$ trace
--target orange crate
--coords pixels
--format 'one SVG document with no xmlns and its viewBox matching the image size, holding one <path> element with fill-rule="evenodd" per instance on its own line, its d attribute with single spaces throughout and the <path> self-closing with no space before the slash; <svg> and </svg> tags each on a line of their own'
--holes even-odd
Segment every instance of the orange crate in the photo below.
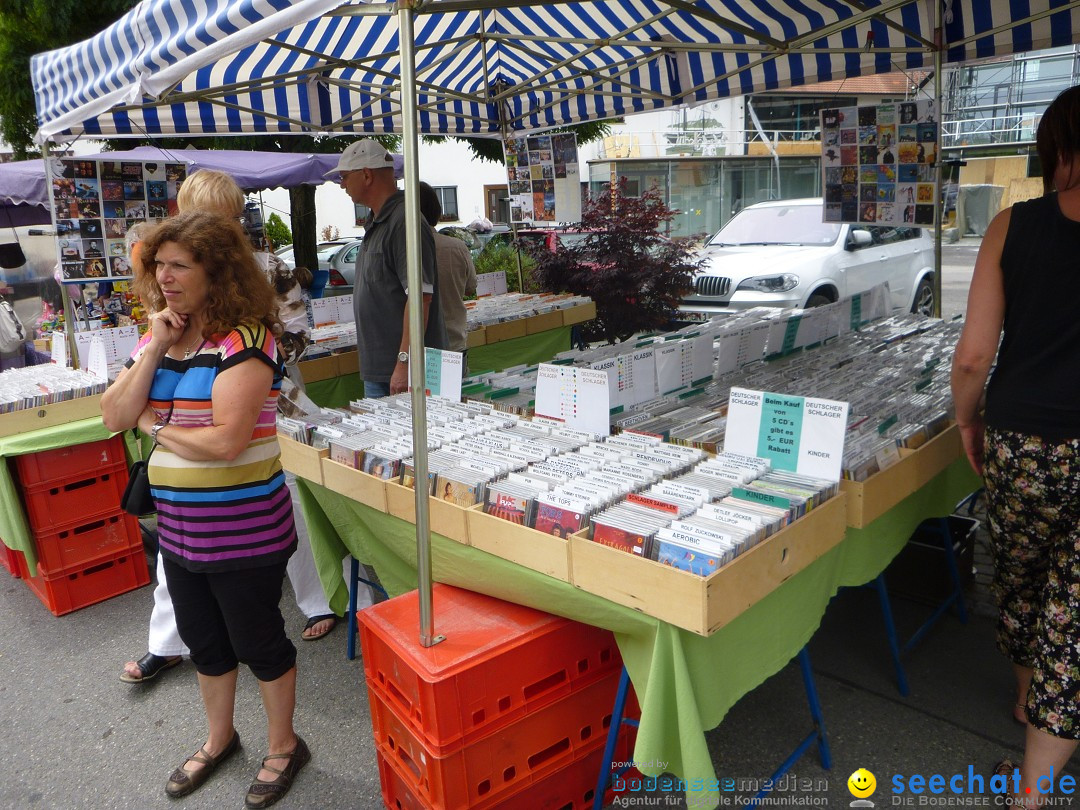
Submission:
<svg viewBox="0 0 1080 810">
<path fill-rule="evenodd" d="M 119 434 L 109 439 L 18 456 L 14 457 L 19 479 L 24 487 L 65 481 L 91 474 L 95 474 L 103 467 L 126 463 L 124 443 Z"/>
<path fill-rule="evenodd" d="M 44 575 L 51 578 L 91 564 L 104 558 L 142 551 L 142 537 L 137 518 L 121 511 L 115 511 L 109 515 L 98 516 L 78 525 L 69 524 L 55 531 L 35 533 L 35 542 L 39 566 Z"/>
<path fill-rule="evenodd" d="M 4 567 L 13 576 L 20 579 L 22 575 L 21 571 L 25 564 L 22 560 L 24 554 L 9 548 L 0 541 L 0 566 Z"/>
<path fill-rule="evenodd" d="M 525 808 L 557 808 L 561 810 L 592 810 L 596 784 L 603 758 L 602 743 L 589 753 L 491 806 L 491 810 L 521 810 Z M 385 807 L 389 810 L 430 810 L 430 806 L 411 789 L 409 780 L 399 774 L 397 769 L 377 748 L 376 756 Z M 617 742 L 613 761 L 628 761 L 632 755 L 636 729 L 624 726 Z M 608 806 L 615 798 L 615 792 L 609 788 L 605 794 L 603 805 Z M 632 771 L 624 775 L 625 779 L 638 772 Z"/>
<path fill-rule="evenodd" d="M 435 810 L 485 810 L 558 771 L 604 745 L 619 677 L 616 672 L 455 751 L 444 756 L 432 751 L 392 709 L 383 702 L 376 691 L 369 688 L 373 731 L 377 749 L 392 763 L 413 794 Z"/>
<path fill-rule="evenodd" d="M 86 521 L 92 516 L 115 513 L 120 510 L 121 498 L 128 479 L 128 471 L 125 464 L 108 465 L 93 472 L 42 485 L 24 486 L 22 494 L 28 520 L 33 532 L 50 531 L 77 521 Z"/>
<path fill-rule="evenodd" d="M 447 640 L 426 649 L 417 642 L 419 596 L 416 590 L 358 612 L 366 682 L 432 751 L 440 754 L 483 736 L 606 675 L 620 672 L 622 662 L 612 632 L 437 582 L 433 588 L 433 608 L 438 630 Z"/>
<path fill-rule="evenodd" d="M 150 580 L 145 558 L 140 548 L 138 552 L 130 552 L 93 561 L 90 565 L 52 577 L 46 577 L 38 566 L 37 576 L 27 576 L 25 580 L 28 586 L 54 615 L 60 616 L 148 584 Z"/>
</svg>

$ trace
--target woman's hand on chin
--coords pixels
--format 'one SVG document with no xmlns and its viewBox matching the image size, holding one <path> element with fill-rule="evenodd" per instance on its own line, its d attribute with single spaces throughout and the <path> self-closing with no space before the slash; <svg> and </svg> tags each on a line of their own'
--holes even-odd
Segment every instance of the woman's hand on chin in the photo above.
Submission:
<svg viewBox="0 0 1080 810">
<path fill-rule="evenodd" d="M 163 345 L 167 349 L 177 343 L 186 330 L 188 319 L 187 315 L 175 312 L 168 308 L 166 308 L 151 316 L 152 340 Z"/>
</svg>

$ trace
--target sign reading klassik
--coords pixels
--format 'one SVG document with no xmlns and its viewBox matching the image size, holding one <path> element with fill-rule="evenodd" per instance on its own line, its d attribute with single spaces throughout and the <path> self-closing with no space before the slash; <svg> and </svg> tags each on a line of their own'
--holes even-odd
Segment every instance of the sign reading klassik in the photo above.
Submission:
<svg viewBox="0 0 1080 810">
<path fill-rule="evenodd" d="M 730 394 L 724 451 L 767 458 L 774 468 L 837 481 L 840 477 L 849 403 L 823 399 L 755 391 L 732 387 Z"/>
</svg>

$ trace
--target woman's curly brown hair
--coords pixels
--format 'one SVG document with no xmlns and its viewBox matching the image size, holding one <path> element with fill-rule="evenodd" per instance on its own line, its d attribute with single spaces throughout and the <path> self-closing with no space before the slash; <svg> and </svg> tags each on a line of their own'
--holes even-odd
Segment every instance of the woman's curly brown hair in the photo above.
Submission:
<svg viewBox="0 0 1080 810">
<path fill-rule="evenodd" d="M 277 337 L 284 331 L 277 315 L 277 295 L 254 260 L 250 242 L 237 221 L 207 211 L 190 211 L 164 221 L 142 241 L 136 268 L 134 289 L 156 312 L 168 306 L 156 279 L 155 265 L 157 252 L 166 242 L 173 242 L 190 252 L 194 260 L 204 266 L 209 282 L 204 338 L 228 333 L 241 324 L 262 323 Z"/>
</svg>

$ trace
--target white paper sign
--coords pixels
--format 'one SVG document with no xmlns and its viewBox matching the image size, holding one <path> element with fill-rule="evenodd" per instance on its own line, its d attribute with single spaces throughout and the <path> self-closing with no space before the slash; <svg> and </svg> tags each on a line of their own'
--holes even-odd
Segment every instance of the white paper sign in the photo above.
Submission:
<svg viewBox="0 0 1080 810">
<path fill-rule="evenodd" d="M 102 329 L 89 332 L 76 332 L 74 336 L 81 368 L 88 368 L 90 363 L 90 350 L 94 342 L 100 340 L 105 352 L 106 367 L 118 372 L 119 368 L 127 359 L 135 349 L 139 338 L 137 326 L 130 326 Z"/>
<path fill-rule="evenodd" d="M 350 323 L 354 321 L 353 302 L 353 296 L 351 295 L 333 296 L 316 299 L 312 299 L 311 303 L 314 326 L 321 326 L 342 323 Z"/>
<path fill-rule="evenodd" d="M 446 351 L 425 347 L 425 394 L 432 396 L 440 396 L 457 401 L 461 399 L 462 376 L 463 368 L 462 353 L 458 352 Z"/>
<path fill-rule="evenodd" d="M 489 296 L 506 294 L 508 291 L 505 271 L 497 271 L 495 272 L 479 274 L 476 277 L 477 290 L 476 294 L 478 298 Z"/>
<path fill-rule="evenodd" d="M 848 409 L 848 403 L 815 398 L 808 398 L 756 391 L 733 387 L 730 394 L 724 450 L 769 459 L 775 469 L 789 471 L 836 481 L 840 478 Z"/>
<path fill-rule="evenodd" d="M 68 360 L 67 343 L 65 337 L 65 333 L 61 331 L 53 331 L 51 338 L 51 356 L 52 362 L 63 367 L 68 367 Z"/>
<path fill-rule="evenodd" d="M 108 379 L 108 365 L 105 342 L 100 331 L 94 333 L 89 343 L 88 355 L 88 359 L 85 367 L 88 372 L 103 379 Z"/>
<path fill-rule="evenodd" d="M 585 369 L 547 364 L 539 364 L 535 396 L 535 411 L 537 416 L 555 420 L 572 428 L 600 435 L 608 435 L 610 431 L 610 404 L 607 372 L 602 370 Z"/>
</svg>

